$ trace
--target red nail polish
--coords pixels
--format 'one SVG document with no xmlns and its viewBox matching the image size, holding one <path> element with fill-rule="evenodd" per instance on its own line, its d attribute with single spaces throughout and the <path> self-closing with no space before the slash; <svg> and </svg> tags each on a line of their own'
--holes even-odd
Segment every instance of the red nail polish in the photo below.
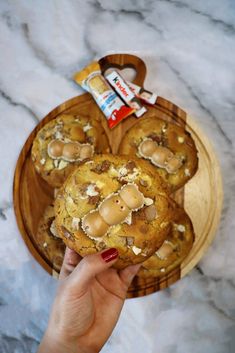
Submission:
<svg viewBox="0 0 235 353">
<path fill-rule="evenodd" d="M 108 249 L 101 253 L 101 256 L 106 263 L 107 261 L 107 263 L 117 258 L 118 256 L 118 250 L 115 248 L 111 248 L 109 249 Z"/>
</svg>

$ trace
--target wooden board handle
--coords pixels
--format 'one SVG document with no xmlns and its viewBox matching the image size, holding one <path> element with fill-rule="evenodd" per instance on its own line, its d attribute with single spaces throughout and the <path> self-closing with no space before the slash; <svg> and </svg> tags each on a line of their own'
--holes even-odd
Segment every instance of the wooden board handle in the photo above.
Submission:
<svg viewBox="0 0 235 353">
<path fill-rule="evenodd" d="M 136 72 L 136 76 L 132 82 L 140 86 L 143 86 L 144 81 L 146 74 L 146 66 L 143 60 L 138 57 L 134 55 L 128 54 L 111 54 L 113 55 L 108 55 L 100 59 L 99 62 L 101 69 L 101 70 L 103 74 L 107 69 L 111 67 L 120 69 L 131 68 L 135 70 Z"/>
</svg>

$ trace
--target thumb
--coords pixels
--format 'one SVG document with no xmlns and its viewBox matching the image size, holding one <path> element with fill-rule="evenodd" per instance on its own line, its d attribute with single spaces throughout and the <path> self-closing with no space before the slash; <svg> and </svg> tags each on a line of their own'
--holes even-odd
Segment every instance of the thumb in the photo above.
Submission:
<svg viewBox="0 0 235 353">
<path fill-rule="evenodd" d="M 62 280 L 69 276 L 73 271 L 74 269 L 81 260 L 82 259 L 80 255 L 78 254 L 73 250 L 67 247 L 66 248 L 62 266 L 60 272 L 59 279 Z"/>
<path fill-rule="evenodd" d="M 132 265 L 127 267 L 119 272 L 119 276 L 122 281 L 126 286 L 128 288 L 130 285 L 133 279 L 139 270 L 141 266 L 141 264 L 135 264 L 137 265 Z"/>
<path fill-rule="evenodd" d="M 73 288 L 76 292 L 76 295 L 84 293 L 87 289 L 91 281 L 95 276 L 111 267 L 114 264 L 118 257 L 118 250 L 114 248 L 110 248 L 98 253 L 90 255 L 85 256 L 82 260 L 76 267 L 72 273 L 69 278 L 70 285 L 71 291 Z"/>
</svg>

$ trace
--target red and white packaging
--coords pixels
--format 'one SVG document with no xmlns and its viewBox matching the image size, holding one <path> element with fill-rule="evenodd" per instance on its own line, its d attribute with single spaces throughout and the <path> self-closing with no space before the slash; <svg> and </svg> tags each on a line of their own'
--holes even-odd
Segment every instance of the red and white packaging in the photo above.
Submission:
<svg viewBox="0 0 235 353">
<path fill-rule="evenodd" d="M 141 100 L 142 100 L 147 103 L 151 105 L 152 105 L 156 104 L 157 98 L 158 97 L 157 94 L 151 92 L 137 85 L 132 83 L 133 82 L 127 82 L 130 88 L 137 97 Z"/>
<path fill-rule="evenodd" d="M 105 77 L 118 94 L 128 106 L 136 110 L 134 114 L 138 117 L 142 116 L 147 110 L 142 104 L 140 100 L 129 86 L 127 82 L 121 77 L 121 75 L 114 70 L 115 71 L 113 71 L 107 75 Z"/>
<path fill-rule="evenodd" d="M 107 119 L 109 128 L 114 128 L 117 124 L 130 115 L 136 111 L 125 104 L 124 103 L 104 78 L 101 73 L 100 67 L 98 62 L 92 62 L 86 67 L 82 70 L 74 75 L 74 80 L 92 95 L 98 105 L 106 117 Z"/>
</svg>

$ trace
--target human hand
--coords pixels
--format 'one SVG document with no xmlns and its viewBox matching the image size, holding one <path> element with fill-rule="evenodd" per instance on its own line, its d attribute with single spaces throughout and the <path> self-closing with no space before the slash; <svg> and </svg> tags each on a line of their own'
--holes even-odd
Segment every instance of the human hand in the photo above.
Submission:
<svg viewBox="0 0 235 353">
<path fill-rule="evenodd" d="M 127 290 L 140 265 L 130 266 L 120 271 L 110 267 L 117 261 L 118 253 L 116 249 L 109 249 L 102 252 L 87 256 L 82 259 L 78 254 L 67 247 L 59 279 L 60 282 L 52 310 L 47 330 L 40 345 L 38 353 L 92 353 L 99 352 L 111 334 L 116 324 L 126 297 Z"/>
</svg>

